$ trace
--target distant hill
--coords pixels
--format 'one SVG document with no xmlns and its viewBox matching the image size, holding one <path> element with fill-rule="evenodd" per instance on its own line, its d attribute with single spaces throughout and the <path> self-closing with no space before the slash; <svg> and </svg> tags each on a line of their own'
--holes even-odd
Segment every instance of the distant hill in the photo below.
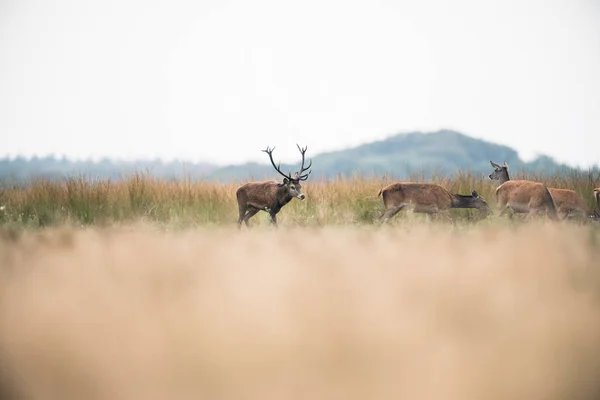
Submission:
<svg viewBox="0 0 600 400">
<path fill-rule="evenodd" d="M 341 175 L 350 176 L 357 174 L 368 176 L 388 174 L 401 179 L 407 178 L 413 174 L 429 176 L 433 173 L 440 175 L 450 175 L 462 170 L 468 170 L 478 173 L 488 173 L 492 171 L 488 160 L 499 162 L 507 161 L 512 171 L 543 172 L 554 172 L 572 170 L 569 166 L 558 163 L 545 155 L 529 163 L 522 161 L 515 150 L 510 147 L 472 138 L 458 132 L 447 130 L 431 133 L 416 132 L 401 134 L 353 148 L 315 155 L 313 159 L 313 172 L 310 177 L 326 177 L 330 178 Z M 264 164 L 250 163 L 220 168 L 208 175 L 207 179 L 231 180 L 229 179 L 244 180 L 278 176 L 266 159 Z M 300 165 L 282 165 L 282 171 L 296 170 Z"/>
<path fill-rule="evenodd" d="M 570 166 L 557 163 L 549 157 L 543 156 L 530 163 L 522 161 L 515 150 L 509 147 L 473 138 L 452 130 L 442 130 L 434 133 L 405 133 L 356 147 L 312 156 L 309 149 L 307 156 L 313 158 L 313 178 L 360 175 L 367 176 L 388 174 L 399 179 L 406 179 L 412 174 L 427 177 L 434 173 L 441 175 L 450 175 L 462 170 L 469 170 L 478 173 L 490 173 L 489 159 L 499 162 L 507 161 L 512 171 L 543 172 L 550 173 L 573 170 Z M 265 156 L 264 164 L 250 163 L 220 167 L 207 163 L 167 162 L 152 160 L 129 162 L 104 159 L 98 162 L 86 161 L 73 161 L 51 157 L 26 159 L 21 157 L 13 159 L 0 159 L 0 180 L 17 182 L 37 178 L 53 179 L 81 175 L 90 178 L 117 180 L 138 172 L 164 179 L 179 179 L 183 178 L 228 181 L 243 181 L 252 179 L 279 178 Z M 282 171 L 295 171 L 299 165 L 282 165 Z"/>
</svg>

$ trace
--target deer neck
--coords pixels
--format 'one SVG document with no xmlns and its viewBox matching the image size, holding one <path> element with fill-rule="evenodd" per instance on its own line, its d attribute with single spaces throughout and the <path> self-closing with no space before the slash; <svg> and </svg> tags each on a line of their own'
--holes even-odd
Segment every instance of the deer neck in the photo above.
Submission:
<svg viewBox="0 0 600 400">
<path fill-rule="evenodd" d="M 290 195 L 289 194 L 287 186 L 283 185 L 279 187 L 277 194 L 277 206 L 280 208 L 288 203 L 292 200 L 292 196 Z"/>
<path fill-rule="evenodd" d="M 500 184 L 502 184 L 510 180 L 509 174 L 507 169 L 503 169 L 499 180 Z"/>
</svg>

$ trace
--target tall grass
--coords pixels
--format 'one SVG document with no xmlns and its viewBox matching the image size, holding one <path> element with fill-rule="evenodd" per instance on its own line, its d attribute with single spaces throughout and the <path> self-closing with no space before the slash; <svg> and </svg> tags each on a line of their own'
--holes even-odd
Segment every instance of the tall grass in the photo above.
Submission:
<svg viewBox="0 0 600 400">
<path fill-rule="evenodd" d="M 193 182 L 188 179 L 173 181 L 159 180 L 145 174 L 136 174 L 122 181 L 95 180 L 82 177 L 66 179 L 60 182 L 36 180 L 23 187 L 3 187 L 0 193 L 0 226 L 41 227 L 61 225 L 102 225 L 143 221 L 186 227 L 195 226 L 233 224 L 237 219 L 237 206 L 235 192 L 240 183 Z M 294 200 L 283 208 L 278 217 L 281 222 L 292 225 L 310 226 L 360 224 L 371 224 L 380 214 L 383 205 L 377 194 L 380 188 L 394 181 L 391 177 L 368 178 L 357 176 L 327 180 L 309 180 L 302 187 L 307 197 L 305 201 Z M 477 175 L 467 171 L 459 173 L 452 177 L 434 176 L 431 181 L 441 184 L 454 193 L 468 194 L 473 189 L 477 190 L 493 208 L 495 204 L 494 190 L 498 183 L 489 180 L 485 174 Z M 527 178 L 545 182 L 549 187 L 570 188 L 581 194 L 592 210 L 595 206 L 591 190 L 600 185 L 600 177 L 589 173 L 574 172 L 570 174 L 550 176 L 518 175 L 514 178 Z M 452 214 L 469 219 L 477 212 L 466 210 L 452 210 Z M 265 213 L 260 213 L 250 221 L 255 224 L 266 224 L 268 219 Z M 419 176 L 415 174 L 410 180 L 421 181 Z"/>
</svg>

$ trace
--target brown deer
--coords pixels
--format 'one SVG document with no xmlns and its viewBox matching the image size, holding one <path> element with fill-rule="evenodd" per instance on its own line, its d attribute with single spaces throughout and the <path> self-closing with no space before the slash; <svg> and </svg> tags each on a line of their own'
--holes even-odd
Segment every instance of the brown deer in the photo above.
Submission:
<svg viewBox="0 0 600 400">
<path fill-rule="evenodd" d="M 488 176 L 492 180 L 499 180 L 500 184 L 496 190 L 496 197 L 501 216 L 510 210 L 514 213 L 526 213 L 530 215 L 541 214 L 545 214 L 554 220 L 558 219 L 555 203 L 548 189 L 543 183 L 526 180 L 510 180 L 508 172 L 508 166 L 505 160 L 504 165 L 497 164 L 490 160 L 491 165 L 494 169 L 493 173 Z"/>
<path fill-rule="evenodd" d="M 439 215 L 445 218 L 451 222 L 454 222 L 447 211 L 451 208 L 475 208 L 486 214 L 491 212 L 485 200 L 473 189 L 471 195 L 465 195 L 453 194 L 440 185 L 432 183 L 398 182 L 389 185 L 379 191 L 378 196 L 382 195 L 385 209 L 380 218 L 381 223 L 385 223 L 403 209 L 407 209 L 417 213 L 424 213 L 430 215 Z"/>
<path fill-rule="evenodd" d="M 304 166 L 305 162 L 305 154 L 307 147 L 302 148 L 297 145 L 302 157 L 300 171 L 295 173 L 293 178 L 290 173 L 287 175 L 281 171 L 280 164 L 276 166 L 272 156 L 273 149 L 268 147 L 262 151 L 268 154 L 271 162 L 276 171 L 284 177 L 282 184 L 275 181 L 251 182 L 245 184 L 237 189 L 236 194 L 239 210 L 238 228 L 241 227 L 243 221 L 249 227 L 248 220 L 261 210 L 269 213 L 273 225 L 277 226 L 276 214 L 288 203 L 295 197 L 301 200 L 306 199 L 301 189 L 301 181 L 305 181 L 311 173 L 312 159 L 307 167 Z"/>
<path fill-rule="evenodd" d="M 554 201 L 559 219 L 563 220 L 570 219 L 585 219 L 592 213 L 583 199 L 578 193 L 573 190 L 568 189 L 548 188 L 549 191 Z"/>
</svg>

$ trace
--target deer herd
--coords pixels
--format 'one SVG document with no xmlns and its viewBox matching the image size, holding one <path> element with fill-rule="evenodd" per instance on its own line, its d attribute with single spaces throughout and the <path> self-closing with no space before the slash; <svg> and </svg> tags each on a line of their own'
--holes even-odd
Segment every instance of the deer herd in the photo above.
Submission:
<svg viewBox="0 0 600 400">
<path fill-rule="evenodd" d="M 589 209 L 581 196 L 575 191 L 568 189 L 549 188 L 544 183 L 528 180 L 510 180 L 507 163 L 501 165 L 489 160 L 494 170 L 489 176 L 489 180 L 497 180 L 499 184 L 495 191 L 498 211 L 500 216 L 509 213 L 510 219 L 515 214 L 524 214 L 529 217 L 540 215 L 556 220 L 576 219 L 583 221 L 589 219 L 600 220 L 600 212 Z M 382 188 L 377 195 L 383 198 L 384 209 L 379 219 L 384 224 L 402 210 L 410 210 L 415 213 L 423 213 L 431 217 L 441 217 L 450 222 L 454 223 L 449 213 L 450 208 L 476 208 L 482 215 L 487 216 L 493 213 L 484 199 L 473 189 L 470 195 L 453 194 L 442 186 L 434 183 L 404 182 L 397 182 Z M 301 167 L 294 175 L 282 173 L 280 164 L 276 165 L 272 155 L 274 148 L 267 147 L 263 152 L 267 153 L 275 170 L 284 177 L 282 184 L 275 181 L 248 182 L 237 189 L 236 194 L 239 209 L 238 228 L 244 223 L 249 227 L 249 219 L 260 211 L 269 213 L 272 225 L 277 226 L 277 213 L 294 198 L 304 200 L 306 196 L 302 191 L 301 182 L 306 180 L 311 173 L 312 159 L 305 168 L 305 155 L 307 148 L 296 145 L 301 154 Z M 600 211 L 600 188 L 594 188 L 593 193 L 598 207 Z"/>
</svg>

